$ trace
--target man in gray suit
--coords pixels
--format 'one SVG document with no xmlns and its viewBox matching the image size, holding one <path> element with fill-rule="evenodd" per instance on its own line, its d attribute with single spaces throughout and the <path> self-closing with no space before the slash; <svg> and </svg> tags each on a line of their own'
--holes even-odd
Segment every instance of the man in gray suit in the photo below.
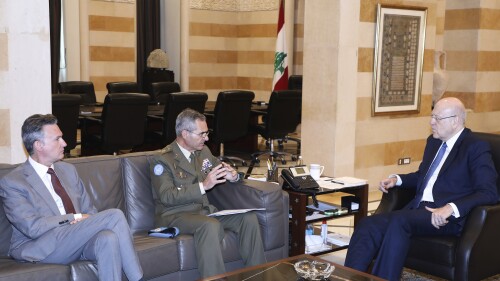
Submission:
<svg viewBox="0 0 500 281">
<path fill-rule="evenodd" d="M 22 140 L 29 155 L 29 159 L 0 180 L 0 195 L 3 200 L 6 215 L 13 226 L 13 231 L 9 253 L 14 259 L 31 262 L 68 264 L 78 260 L 89 260 L 97 262 L 99 280 L 122 280 L 122 267 L 129 280 L 139 280 L 144 276 L 133 245 L 130 229 L 121 210 L 112 208 L 98 213 L 73 165 L 60 161 L 63 157 L 66 144 L 62 137 L 62 133 L 57 125 L 57 120 L 52 114 L 42 115 L 37 114 L 27 118 L 22 127 Z"/>
<path fill-rule="evenodd" d="M 177 116 L 176 123 L 176 140 L 162 150 L 161 155 L 156 156 L 151 163 L 151 178 L 156 209 L 155 222 L 157 226 L 164 226 L 179 227 L 180 233 L 193 235 L 194 239 L 199 271 L 203 277 L 224 273 L 225 269 L 220 243 L 223 239 L 225 229 L 235 232 L 239 237 L 240 253 L 247 266 L 257 265 L 265 262 L 264 250 L 258 221 L 256 216 L 253 212 L 242 214 L 214 217 L 206 216 L 217 211 L 216 207 L 209 203 L 206 192 L 213 188 L 218 184 L 226 182 L 237 182 L 240 176 L 231 166 L 218 160 L 204 144 L 208 137 L 208 129 L 204 115 L 190 109 L 186 109 Z"/>
</svg>

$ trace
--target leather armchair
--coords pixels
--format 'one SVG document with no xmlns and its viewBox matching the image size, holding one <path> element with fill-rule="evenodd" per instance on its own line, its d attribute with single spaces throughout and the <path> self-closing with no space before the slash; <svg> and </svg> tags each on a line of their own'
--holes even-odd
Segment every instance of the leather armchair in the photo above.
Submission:
<svg viewBox="0 0 500 281">
<path fill-rule="evenodd" d="M 146 127 L 149 98 L 148 94 L 134 93 L 111 93 L 106 96 L 103 108 L 101 119 L 87 117 L 83 119 L 82 140 L 82 144 L 81 155 L 88 156 L 98 154 L 110 154 L 117 153 L 121 150 L 131 150 L 140 145 L 144 142 L 145 127 Z"/>
<path fill-rule="evenodd" d="M 108 91 L 108 93 L 140 93 L 139 87 L 137 83 L 136 82 L 126 81 L 120 81 L 116 82 L 109 82 L 105 85 Z"/>
<path fill-rule="evenodd" d="M 65 82 L 58 82 L 58 89 L 59 93 L 66 94 L 73 94 L 81 96 L 82 100 L 82 104 L 91 105 L 96 104 L 96 98 L 94 86 L 91 81 L 69 81 Z"/>
<path fill-rule="evenodd" d="M 498 224 L 500 220 L 500 202 L 492 206 L 476 206 L 468 216 L 466 223 L 460 237 L 448 236 L 437 236 L 413 237 L 405 264 L 409 268 L 450 280 L 480 280 L 500 273 L 500 267 L 497 263 L 500 259 L 500 244 L 497 239 L 500 235 L 500 228 Z M 383 194 L 381 202 L 375 213 L 384 213 L 404 207 L 415 195 L 413 190 L 392 188 L 387 194 Z M 493 160 L 497 171 L 500 175 L 500 135 L 481 133 L 474 133 L 477 137 L 490 143 Z M 500 192 L 500 177 L 497 181 L 497 187 Z"/>
<path fill-rule="evenodd" d="M 61 130 L 63 134 L 63 137 L 67 145 L 64 149 L 66 155 L 69 156 L 71 150 L 74 149 L 79 142 L 77 139 L 77 132 L 79 124 L 79 118 L 81 98 L 79 95 L 63 94 L 56 94 L 52 96 L 52 113 L 58 120 L 58 125 Z"/>
<path fill-rule="evenodd" d="M 209 120 L 209 128 L 211 132 L 210 141 L 216 144 L 219 144 L 219 158 L 221 161 L 225 161 L 235 166 L 237 162 L 244 166 L 246 165 L 245 160 L 239 157 L 225 155 L 224 150 L 224 142 L 235 141 L 242 137 L 246 136 L 248 131 L 249 123 L 252 101 L 256 95 L 253 92 L 240 90 L 221 91 L 218 95 L 215 107 L 213 114 L 205 113 Z"/>
<path fill-rule="evenodd" d="M 280 158 L 284 165 L 286 162 L 284 156 L 290 156 L 294 160 L 296 155 L 286 152 L 274 150 L 274 141 L 278 139 L 278 143 L 293 138 L 288 138 L 288 134 L 296 131 L 297 126 L 301 123 L 301 112 L 302 92 L 299 90 L 281 90 L 279 91 L 273 91 L 270 98 L 267 112 L 263 112 L 253 111 L 253 112 L 262 114 L 263 123 L 251 127 L 251 131 L 259 134 L 264 138 L 269 145 L 269 150 L 256 152 L 252 154 L 252 161 L 246 174 L 250 174 L 255 164 L 260 162 L 259 157 L 267 155 L 272 158 Z M 298 139 L 298 147 L 300 147 L 300 143 Z"/>
<path fill-rule="evenodd" d="M 179 83 L 175 82 L 156 82 L 151 84 L 151 100 L 156 103 L 164 104 L 167 102 L 168 98 L 168 94 L 172 93 L 181 92 L 180 86 Z"/>
</svg>

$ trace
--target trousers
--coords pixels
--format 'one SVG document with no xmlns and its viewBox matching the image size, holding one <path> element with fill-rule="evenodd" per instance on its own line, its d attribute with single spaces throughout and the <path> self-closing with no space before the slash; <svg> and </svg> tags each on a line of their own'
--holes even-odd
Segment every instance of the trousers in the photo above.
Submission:
<svg viewBox="0 0 500 281">
<path fill-rule="evenodd" d="M 345 263 L 346 266 L 362 271 L 367 271 L 374 258 L 375 260 L 372 271 L 372 274 L 388 280 L 399 280 L 409 248 L 411 236 L 428 235 L 457 235 L 461 232 L 462 226 L 452 221 L 438 229 L 431 224 L 431 212 L 425 209 L 426 204 L 420 204 L 419 209 L 408 209 L 395 211 L 384 214 L 379 214 L 363 218 L 357 226 L 350 241 Z"/>
<path fill-rule="evenodd" d="M 143 274 L 136 252 L 134 248 L 132 235 L 125 217 L 122 211 L 118 209 L 109 209 L 90 216 L 86 219 L 74 224 L 68 224 L 57 228 L 57 231 L 50 231 L 43 235 L 53 235 L 56 240 L 58 246 L 53 252 L 40 262 L 45 263 L 49 263 L 68 264 L 78 260 L 88 260 L 97 262 L 98 274 L 99 280 L 104 281 L 114 281 L 122 279 L 122 269 L 129 280 L 138 280 L 142 278 Z M 31 247 L 38 247 L 35 239 L 29 250 L 37 250 Z"/>
<path fill-rule="evenodd" d="M 234 232 L 238 235 L 239 241 L 239 248 L 240 254 L 246 266 L 251 266 L 265 263 L 264 249 L 257 217 L 253 212 L 215 217 L 209 217 L 205 215 L 195 214 L 182 214 L 173 220 L 171 226 L 175 226 L 179 228 L 181 234 L 192 234 L 194 238 L 195 247 L 199 271 L 202 277 L 207 277 L 224 273 L 225 269 L 222 253 L 221 243 L 224 237 L 224 230 L 229 230 Z"/>
</svg>

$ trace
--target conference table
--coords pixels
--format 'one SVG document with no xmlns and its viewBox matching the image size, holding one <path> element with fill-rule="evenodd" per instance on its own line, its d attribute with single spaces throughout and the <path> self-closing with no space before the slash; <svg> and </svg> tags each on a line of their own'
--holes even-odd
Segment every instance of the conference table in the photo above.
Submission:
<svg viewBox="0 0 500 281">
<path fill-rule="evenodd" d="M 237 140 L 225 143 L 224 145 L 226 149 L 239 151 L 248 153 L 252 153 L 258 151 L 258 135 L 250 131 L 247 135 Z M 80 105 L 80 117 L 85 118 L 89 117 L 98 119 L 102 116 L 103 106 L 102 102 L 97 104 L 87 105 Z M 260 116 L 264 114 L 267 110 L 268 104 L 264 102 L 252 102 L 251 113 L 249 122 L 249 126 L 258 124 Z M 157 103 L 148 105 L 148 116 L 159 117 L 163 116 L 165 104 L 155 104 Z M 207 101 L 205 105 L 205 113 L 213 113 L 216 105 L 216 101 Z M 161 131 L 161 126 L 158 126 L 158 121 L 149 129 Z"/>
</svg>

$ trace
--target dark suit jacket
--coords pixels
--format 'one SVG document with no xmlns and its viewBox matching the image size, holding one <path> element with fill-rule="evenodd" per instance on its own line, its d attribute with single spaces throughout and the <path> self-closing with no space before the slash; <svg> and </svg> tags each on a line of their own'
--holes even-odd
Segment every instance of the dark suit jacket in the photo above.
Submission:
<svg viewBox="0 0 500 281">
<path fill-rule="evenodd" d="M 186 158 L 181 151 L 177 143 L 174 141 L 163 149 L 161 154 L 154 157 L 150 164 L 151 181 L 153 188 L 153 197 L 155 201 L 155 223 L 159 226 L 168 226 L 175 217 L 183 213 L 206 214 L 212 213 L 218 210 L 213 205 L 209 204 L 208 199 L 206 194 L 201 194 L 199 183 L 203 181 L 206 177 L 203 167 L 203 162 L 209 163 L 214 167 L 220 164 L 220 160 L 213 156 L 209 149 L 205 145 L 202 150 L 198 152 L 197 161 L 197 171 L 193 166 Z"/>
<path fill-rule="evenodd" d="M 433 195 L 435 203 L 439 207 L 443 206 L 448 203 L 455 203 L 460 213 L 459 221 L 463 221 L 463 219 L 471 210 L 474 206 L 493 204 L 498 201 L 498 194 L 496 184 L 497 178 L 497 174 L 493 163 L 489 144 L 474 137 L 470 130 L 465 128 L 457 140 L 449 154 L 439 173 L 433 188 Z M 432 162 L 442 142 L 441 140 L 433 138 L 432 135 L 428 137 L 422 161 L 417 172 L 404 175 L 400 175 L 402 180 L 402 188 L 416 188 L 416 196 L 405 208 L 413 208 L 421 200 L 424 188 L 423 183 L 424 177 Z M 449 218 L 454 220 L 454 216 Z"/>
<path fill-rule="evenodd" d="M 74 214 L 62 215 L 50 193 L 30 163 L 26 161 L 0 180 L 0 195 L 3 201 L 6 215 L 13 226 L 13 232 L 11 240 L 10 254 L 16 259 L 32 261 L 44 260 L 55 248 L 57 243 L 55 237 L 59 226 L 74 219 Z M 93 205 L 76 170 L 73 165 L 61 161 L 54 163 L 54 168 L 61 183 L 67 192 L 75 208 L 76 212 L 81 213 L 94 214 L 98 212 Z M 29 251 L 32 242 L 42 246 L 37 248 L 43 250 L 39 252 Z"/>
</svg>

